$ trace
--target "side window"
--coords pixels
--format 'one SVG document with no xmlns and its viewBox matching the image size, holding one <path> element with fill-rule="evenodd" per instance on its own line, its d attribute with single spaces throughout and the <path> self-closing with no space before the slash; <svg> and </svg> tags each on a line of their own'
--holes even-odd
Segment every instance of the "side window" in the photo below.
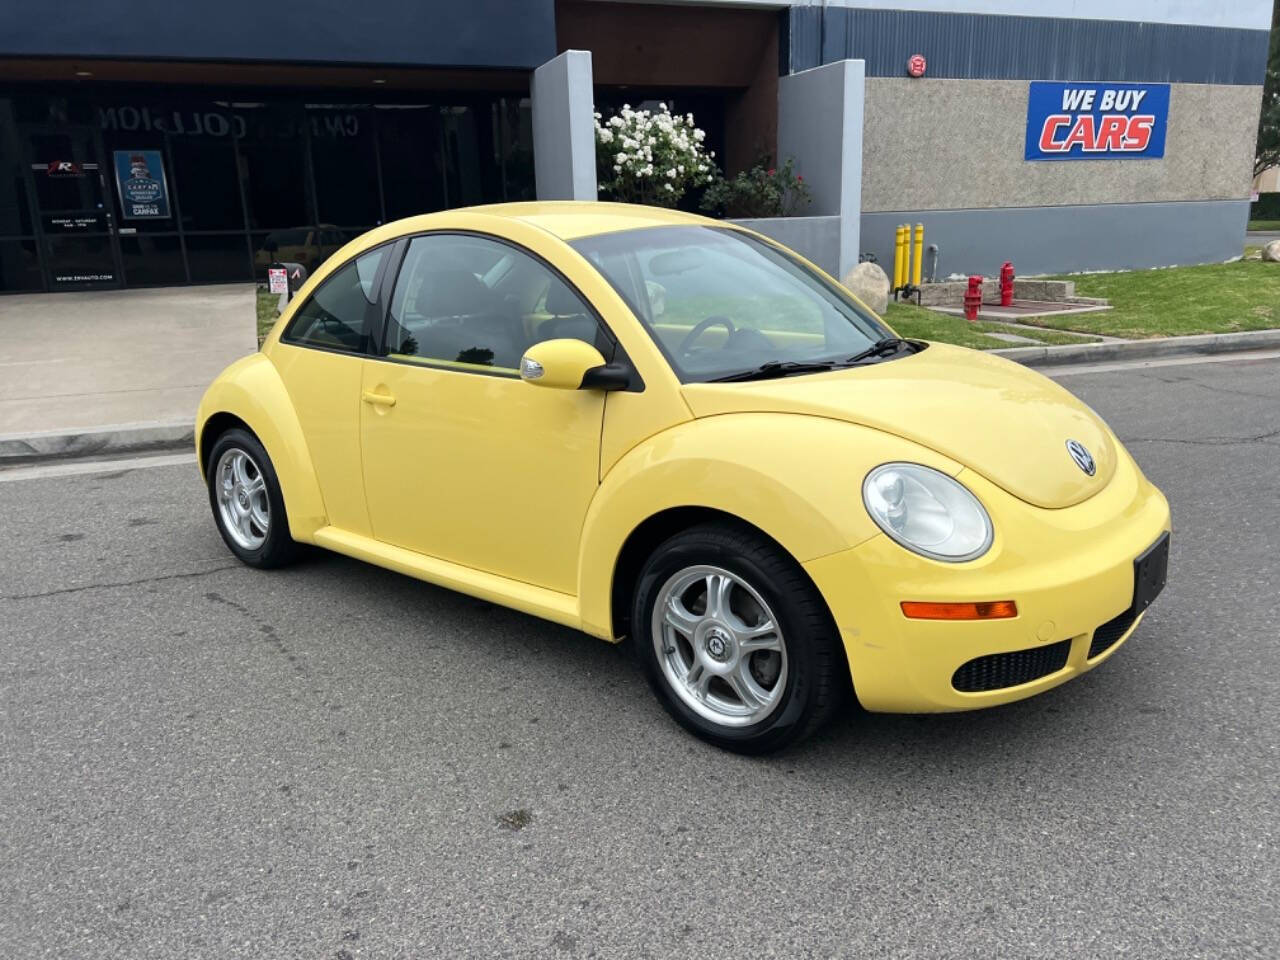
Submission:
<svg viewBox="0 0 1280 960">
<path fill-rule="evenodd" d="M 339 269 L 322 283 L 296 313 L 282 339 L 289 343 L 352 352 L 365 352 L 368 347 L 367 332 L 376 295 L 372 285 L 384 250 L 379 248 L 363 255 Z"/>
<path fill-rule="evenodd" d="M 488 367 L 500 372 L 516 374 L 520 357 L 529 346 L 547 339 L 574 338 L 596 344 L 599 328 L 593 313 L 561 278 L 533 257 L 503 243 L 474 236 L 443 234 L 415 237 L 409 245 L 392 297 L 386 342 L 386 355 L 391 358 Z"/>
</svg>

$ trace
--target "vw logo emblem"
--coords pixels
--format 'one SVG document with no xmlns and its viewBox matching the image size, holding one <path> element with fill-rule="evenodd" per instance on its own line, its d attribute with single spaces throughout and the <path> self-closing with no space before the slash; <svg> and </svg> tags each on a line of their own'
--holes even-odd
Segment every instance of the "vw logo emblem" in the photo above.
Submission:
<svg viewBox="0 0 1280 960">
<path fill-rule="evenodd" d="M 1094 476 L 1096 472 L 1096 464 L 1093 457 L 1085 446 L 1072 438 L 1065 443 L 1071 457 L 1078 467 L 1088 476 Z"/>
</svg>

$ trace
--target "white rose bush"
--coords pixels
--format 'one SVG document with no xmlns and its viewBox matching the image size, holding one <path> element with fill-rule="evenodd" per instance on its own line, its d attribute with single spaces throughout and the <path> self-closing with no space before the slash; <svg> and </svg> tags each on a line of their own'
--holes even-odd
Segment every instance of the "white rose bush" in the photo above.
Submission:
<svg viewBox="0 0 1280 960">
<path fill-rule="evenodd" d="M 636 110 L 625 104 L 620 112 L 606 120 L 597 112 L 595 116 L 599 190 L 607 197 L 624 202 L 674 207 L 688 190 L 713 182 L 718 172 L 714 165 L 714 153 L 704 147 L 705 132 L 696 126 L 692 114 L 673 115 L 665 103 L 660 103 L 658 111 Z"/>
</svg>

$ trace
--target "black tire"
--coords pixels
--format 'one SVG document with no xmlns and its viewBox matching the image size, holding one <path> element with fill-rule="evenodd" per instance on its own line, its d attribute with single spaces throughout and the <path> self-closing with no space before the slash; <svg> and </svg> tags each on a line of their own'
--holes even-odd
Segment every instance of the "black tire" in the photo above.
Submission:
<svg viewBox="0 0 1280 960">
<path fill-rule="evenodd" d="M 227 546 L 236 557 L 249 566 L 262 569 L 277 568 L 296 561 L 303 547 L 291 538 L 286 510 L 278 478 L 273 465 L 264 447 L 252 433 L 240 428 L 232 428 L 221 434 L 212 445 L 206 466 L 206 481 L 211 508 L 217 528 Z M 247 455 L 261 475 L 269 510 L 266 534 L 261 544 L 255 547 L 247 547 L 237 541 L 236 537 L 227 527 L 219 504 L 217 470 L 224 456 L 233 451 L 240 451 Z"/>
<path fill-rule="evenodd" d="M 631 615 L 631 646 L 661 704 L 685 729 L 721 748 L 745 754 L 761 754 L 779 750 L 810 735 L 830 719 L 847 698 L 851 685 L 847 661 L 839 635 L 824 601 L 796 561 L 774 543 L 750 527 L 725 522 L 700 525 L 676 535 L 659 545 L 640 571 L 633 597 Z M 781 632 L 787 666 L 784 678 L 780 672 L 774 686 L 781 685 L 781 698 L 764 719 L 742 727 L 717 723 L 692 708 L 675 690 L 663 667 L 664 652 L 655 644 L 654 607 L 663 588 L 683 571 L 708 565 L 728 572 L 753 589 L 766 603 Z"/>
</svg>

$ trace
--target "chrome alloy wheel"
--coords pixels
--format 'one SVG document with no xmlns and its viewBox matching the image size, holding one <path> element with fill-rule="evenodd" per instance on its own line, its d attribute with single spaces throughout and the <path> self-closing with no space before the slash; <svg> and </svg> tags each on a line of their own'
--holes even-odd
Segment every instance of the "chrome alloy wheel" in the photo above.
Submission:
<svg viewBox="0 0 1280 960">
<path fill-rule="evenodd" d="M 699 565 L 680 570 L 666 581 L 657 594 L 652 619 L 652 636 L 662 673 L 674 693 L 697 714 L 716 724 L 738 727 L 753 725 L 768 717 L 780 705 L 787 678 L 786 644 L 772 612 L 759 593 L 737 575 L 716 566 Z"/>
<path fill-rule="evenodd" d="M 242 449 L 233 447 L 223 453 L 216 466 L 215 477 L 218 508 L 223 527 L 236 544 L 245 550 L 257 550 L 265 542 L 270 526 L 270 507 L 262 471 L 254 459 Z"/>
</svg>

